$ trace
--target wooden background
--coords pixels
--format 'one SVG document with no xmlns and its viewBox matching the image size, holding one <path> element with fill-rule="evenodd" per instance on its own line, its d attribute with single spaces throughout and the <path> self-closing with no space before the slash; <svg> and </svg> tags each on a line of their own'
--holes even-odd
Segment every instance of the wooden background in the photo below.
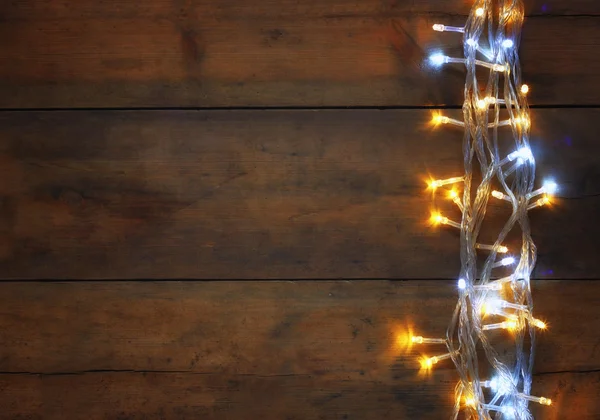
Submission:
<svg viewBox="0 0 600 420">
<path fill-rule="evenodd" d="M 396 338 L 412 328 L 432 337 L 444 332 L 456 299 L 455 278 L 459 265 L 456 232 L 426 227 L 432 198 L 423 189 L 426 176 L 461 174 L 461 132 L 431 129 L 431 108 L 444 107 L 449 115 L 460 111 L 464 72 L 458 67 L 432 73 L 422 65 L 430 51 L 460 52 L 460 36 L 431 32 L 431 23 L 462 24 L 472 2 L 460 0 L 103 0 L 7 0 L 0 7 L 0 277 L 0 419 L 441 419 L 449 414 L 455 377 L 452 364 L 441 364 L 430 376 L 419 375 L 415 353 L 400 347 Z M 533 392 L 557 401 L 551 408 L 534 408 L 538 419 L 593 420 L 600 416 L 599 307 L 600 171 L 596 125 L 600 117 L 600 4 L 595 0 L 526 0 L 527 17 L 521 50 L 524 77 L 532 89 L 533 143 L 540 178 L 551 175 L 561 184 L 560 197 L 551 208 L 530 213 L 539 255 L 533 286 L 538 312 L 551 326 L 539 340 Z M 490 210 L 501 219 L 505 210 L 500 204 Z"/>
</svg>

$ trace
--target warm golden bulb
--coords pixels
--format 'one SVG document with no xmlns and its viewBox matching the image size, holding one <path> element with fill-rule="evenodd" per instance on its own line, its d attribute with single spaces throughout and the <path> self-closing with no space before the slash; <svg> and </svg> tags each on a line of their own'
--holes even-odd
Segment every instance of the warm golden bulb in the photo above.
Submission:
<svg viewBox="0 0 600 420">
<path fill-rule="evenodd" d="M 450 199 L 454 199 L 458 198 L 459 194 L 458 193 L 455 189 L 453 189 L 448 192 L 448 198 Z"/>
<path fill-rule="evenodd" d="M 498 246 L 497 251 L 499 253 L 506 253 L 508 252 L 508 248 L 505 246 Z"/>
<path fill-rule="evenodd" d="M 433 212 L 431 215 L 431 216 L 430 220 L 433 225 L 438 225 L 446 223 L 448 220 L 446 217 L 442 216 L 442 214 L 438 212 Z"/>
<path fill-rule="evenodd" d="M 433 357 L 429 358 L 422 358 L 421 361 L 421 367 L 424 369 L 431 369 L 436 362 L 437 364 L 437 359 L 436 357 Z"/>
<path fill-rule="evenodd" d="M 522 85 L 520 90 L 523 95 L 527 95 L 529 91 L 530 90 L 528 85 L 526 84 L 524 84 Z"/>
<path fill-rule="evenodd" d="M 533 318 L 531 322 L 533 326 L 542 330 L 544 330 L 547 328 L 547 324 L 541 320 Z"/>
<path fill-rule="evenodd" d="M 421 336 L 412 336 L 411 338 L 411 342 L 415 344 L 422 344 L 423 342 L 423 337 Z"/>
<path fill-rule="evenodd" d="M 449 123 L 450 120 L 449 117 L 444 116 L 440 114 L 435 114 L 432 121 L 434 125 L 445 124 Z"/>
<path fill-rule="evenodd" d="M 540 404 L 550 406 L 552 404 L 552 400 L 548 398 L 542 397 L 540 397 L 539 402 Z"/>
<path fill-rule="evenodd" d="M 488 104 L 486 100 L 482 99 L 481 99 L 477 101 L 477 107 L 481 110 L 486 110 L 484 109 L 488 108 Z"/>
<path fill-rule="evenodd" d="M 544 195 L 540 200 L 543 205 L 546 205 L 551 203 L 551 200 L 549 195 Z"/>
<path fill-rule="evenodd" d="M 529 118 L 525 117 L 527 116 L 523 116 L 521 117 L 517 117 L 515 118 L 515 122 L 516 124 L 524 127 L 524 128 L 528 128 L 530 124 Z"/>
<path fill-rule="evenodd" d="M 476 403 L 474 398 L 470 397 L 465 399 L 465 405 L 471 407 L 475 407 Z"/>
<path fill-rule="evenodd" d="M 475 12 L 475 15 L 479 17 L 483 16 L 484 14 L 484 9 L 482 8 L 477 8 Z"/>
<path fill-rule="evenodd" d="M 509 320 L 511 321 L 507 321 L 504 323 L 506 329 L 513 331 L 517 329 L 518 329 L 518 322 L 514 320 Z"/>
<path fill-rule="evenodd" d="M 438 180 L 429 180 L 428 183 L 428 188 L 434 190 L 442 186 L 441 182 Z"/>
</svg>

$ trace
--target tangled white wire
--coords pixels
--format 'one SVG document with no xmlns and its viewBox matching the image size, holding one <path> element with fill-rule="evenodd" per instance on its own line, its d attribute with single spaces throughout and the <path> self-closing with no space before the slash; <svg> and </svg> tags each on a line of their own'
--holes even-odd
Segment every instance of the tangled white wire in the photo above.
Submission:
<svg viewBox="0 0 600 420">
<path fill-rule="evenodd" d="M 431 181 L 429 186 L 434 190 L 441 187 L 463 185 L 462 195 L 454 188 L 447 193 L 462 212 L 462 221 L 458 223 L 438 213 L 432 215 L 432 223 L 450 226 L 460 230 L 461 271 L 458 283 L 459 299 L 444 340 L 411 336 L 412 344 L 446 344 L 447 354 L 422 359 L 423 368 L 428 368 L 445 359 L 452 359 L 461 378 L 455 390 L 454 420 L 463 410 L 466 419 L 507 419 L 528 420 L 533 418 L 528 407 L 530 401 L 550 406 L 551 399 L 530 396 L 536 328 L 545 329 L 545 323 L 533 317 L 533 304 L 530 286 L 530 276 L 536 261 L 536 249 L 530 233 L 528 210 L 548 204 L 557 184 L 548 181 L 540 188 L 534 191 L 535 161 L 529 145 L 530 116 L 526 98 L 529 88 L 521 83 L 518 49 L 524 13 L 522 0 L 476 0 L 464 28 L 435 24 L 433 30 L 463 33 L 464 58 L 453 58 L 440 54 L 433 54 L 429 60 L 432 67 L 454 62 L 464 64 L 467 72 L 464 94 L 463 121 L 440 115 L 434 116 L 434 123 L 464 127 L 463 151 L 465 172 L 463 176 Z M 490 198 L 512 208 L 512 212 L 493 244 L 486 245 L 478 241 Z M 514 352 L 502 357 L 493 342 L 500 337 L 493 330 L 509 331 L 514 343 Z M 521 243 L 519 256 L 497 256 L 509 252 L 504 244 L 510 232 L 520 230 Z M 488 253 L 484 260 L 478 255 L 478 250 Z M 488 79 L 480 84 L 484 71 Z M 494 183 L 502 191 L 493 191 Z"/>
</svg>

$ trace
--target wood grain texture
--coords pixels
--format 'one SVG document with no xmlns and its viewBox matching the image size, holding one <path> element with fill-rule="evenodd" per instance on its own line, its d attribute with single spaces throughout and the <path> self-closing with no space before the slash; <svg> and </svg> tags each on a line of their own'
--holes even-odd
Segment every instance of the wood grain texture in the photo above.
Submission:
<svg viewBox="0 0 600 420">
<path fill-rule="evenodd" d="M 325 282 L 174 282 L 8 283 L 0 284 L 0 337 L 2 344 L 0 363 L 0 402 L 2 419 L 29 418 L 59 419 L 68 414 L 70 419 L 185 419 L 189 418 L 232 419 L 319 419 L 444 418 L 451 402 L 451 390 L 456 378 L 452 365 L 441 365 L 428 377 L 420 376 L 416 368 L 417 351 L 410 351 L 397 344 L 410 325 L 427 336 L 439 336 L 445 328 L 456 299 L 455 282 L 429 281 L 386 282 L 382 281 Z M 557 403 L 555 407 L 539 409 L 537 419 L 594 419 L 600 407 L 595 396 L 599 391 L 596 323 L 581 321 L 598 317 L 600 282 L 534 281 L 537 315 L 549 321 L 551 328 L 539 338 L 533 393 L 552 397 Z"/>
<path fill-rule="evenodd" d="M 28 1 L 7 2 L 0 10 L 0 108 L 63 107 L 185 107 L 370 106 L 461 104 L 464 74 L 458 66 L 442 73 L 424 68 L 424 59 L 434 50 L 441 48 L 452 54 L 460 54 L 459 36 L 432 32 L 431 23 L 463 24 L 467 1 L 359 1 L 333 0 L 318 2 L 259 0 L 253 2 L 152 0 L 139 7 L 130 2 L 83 0 L 74 5 L 64 0 L 48 2 Z M 600 88 L 595 81 L 600 65 L 596 52 L 600 45 L 600 30 L 597 1 L 532 2 L 532 15 L 527 22 L 522 44 L 523 72 L 532 89 L 531 100 L 537 104 L 598 104 Z M 579 13 L 573 16 L 560 16 L 565 13 Z"/>
<path fill-rule="evenodd" d="M 223 279 L 454 278 L 459 268 L 457 231 L 431 228 L 426 223 L 433 205 L 454 218 L 460 215 L 441 195 L 435 202 L 424 188 L 428 172 L 440 178 L 464 173 L 461 167 L 461 131 L 430 128 L 430 111 L 411 111 L 215 111 L 13 112 L 0 114 L 0 169 L 1 173 L 0 268 L 4 279 L 218 278 Z M 533 235 L 539 247 L 538 278 L 599 278 L 595 247 L 600 225 L 589 222 L 596 218 L 600 177 L 596 158 L 597 140 L 590 124 L 599 118 L 598 110 L 535 110 L 532 148 L 538 159 L 538 177 L 553 177 L 561 184 L 560 198 L 553 208 L 531 212 Z M 492 204 L 489 229 L 482 241 L 495 239 L 493 232 L 506 219 L 508 208 L 501 202 Z"/>
</svg>

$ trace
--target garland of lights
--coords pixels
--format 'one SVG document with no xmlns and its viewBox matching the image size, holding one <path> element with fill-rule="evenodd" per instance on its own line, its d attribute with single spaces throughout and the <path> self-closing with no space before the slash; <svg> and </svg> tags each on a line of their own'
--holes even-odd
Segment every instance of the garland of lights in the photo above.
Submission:
<svg viewBox="0 0 600 420">
<path fill-rule="evenodd" d="M 438 212 L 432 213 L 431 224 L 449 226 L 460 230 L 461 258 L 461 273 L 458 281 L 459 299 L 445 338 L 409 337 L 412 344 L 446 345 L 448 353 L 421 359 L 422 368 L 427 369 L 444 360 L 453 360 L 460 378 L 455 390 L 454 420 L 463 412 L 466 419 L 506 419 L 529 420 L 533 418 L 528 408 L 529 401 L 551 406 L 550 398 L 530 396 L 536 328 L 545 330 L 546 324 L 533 316 L 530 276 L 536 261 L 536 249 L 530 234 L 528 211 L 549 204 L 557 185 L 547 180 L 541 188 L 534 190 L 535 160 L 529 145 L 530 118 L 526 97 L 529 87 L 521 83 L 520 64 L 517 52 L 524 15 L 522 0 L 476 0 L 464 28 L 435 24 L 434 31 L 463 33 L 464 58 L 453 58 L 434 53 L 428 60 L 435 68 L 447 63 L 464 64 L 467 72 L 462 121 L 439 115 L 434 116 L 433 123 L 464 127 L 463 151 L 465 172 L 463 176 L 428 182 L 432 191 L 449 185 L 448 196 L 462 212 L 461 223 L 454 221 Z M 478 240 L 490 198 L 512 208 L 512 213 L 493 244 L 480 244 Z M 504 335 L 510 335 L 514 344 L 514 355 L 502 357 L 491 341 L 498 338 L 498 330 Z M 508 255 L 509 250 L 503 244 L 512 230 L 520 229 L 522 243 L 519 257 Z M 482 70 L 490 73 L 485 83 L 480 83 Z M 478 260 L 478 251 L 486 253 L 485 261 Z M 493 190 L 492 184 L 498 185 L 501 191 Z M 462 184 L 462 195 L 456 188 Z"/>
</svg>

